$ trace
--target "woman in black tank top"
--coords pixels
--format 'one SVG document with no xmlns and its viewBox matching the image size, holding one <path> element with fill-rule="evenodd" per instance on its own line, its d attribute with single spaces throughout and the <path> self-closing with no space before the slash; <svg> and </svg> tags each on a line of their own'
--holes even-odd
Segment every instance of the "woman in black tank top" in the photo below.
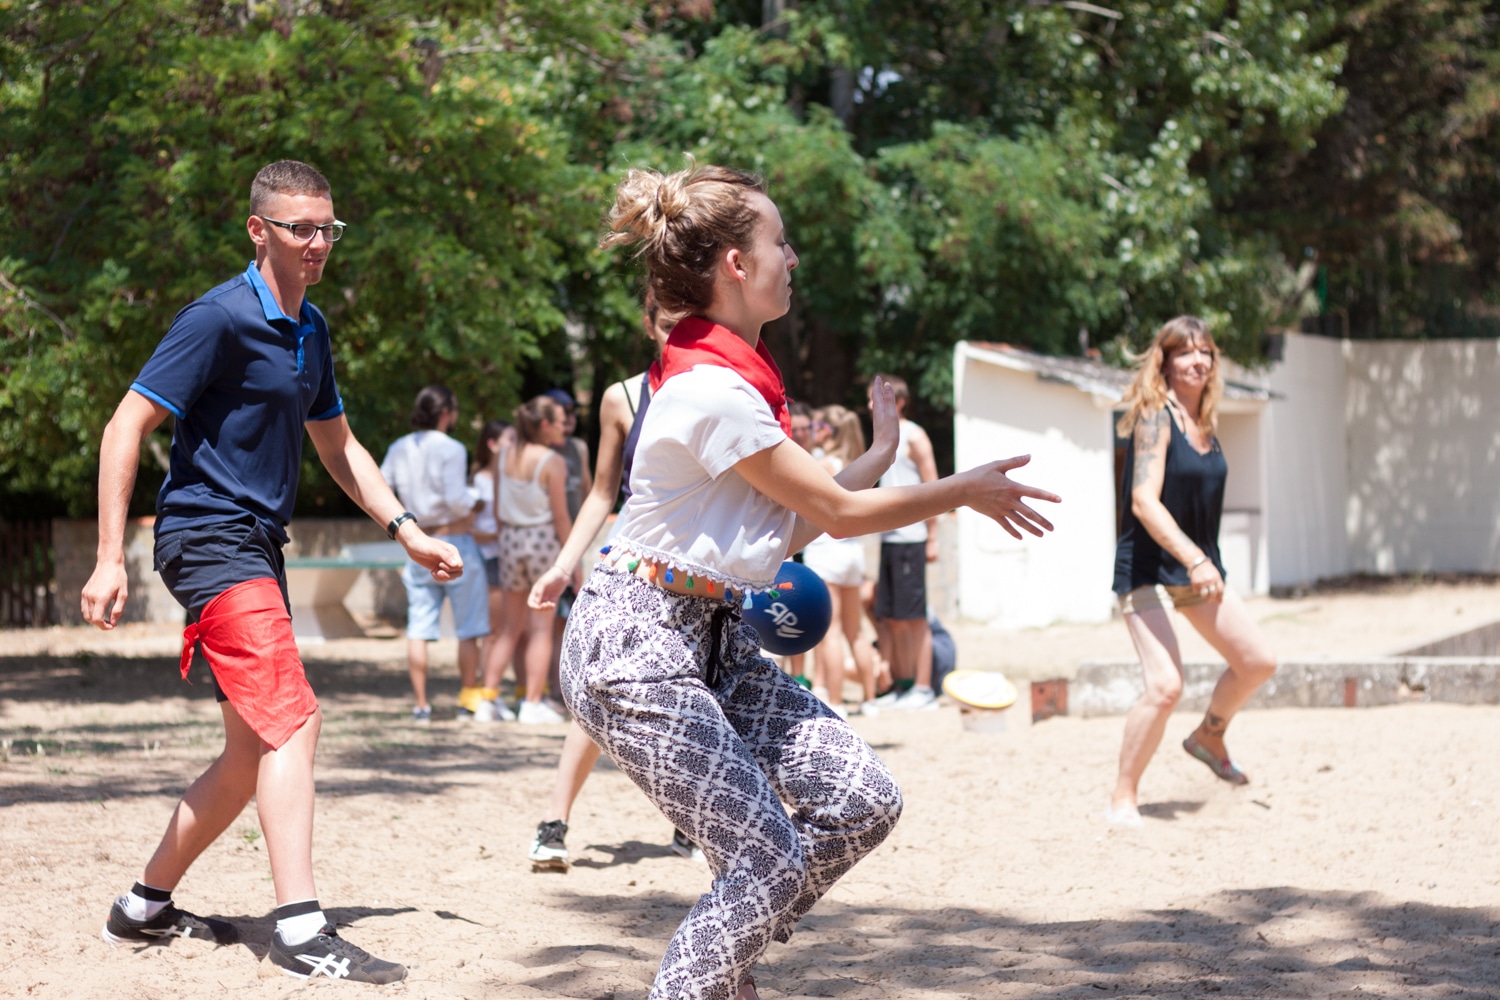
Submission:
<svg viewBox="0 0 1500 1000">
<path fill-rule="evenodd" d="M 642 373 L 638 390 L 632 392 L 628 380 L 613 384 L 604 392 L 600 406 L 601 433 L 592 488 L 580 506 L 572 533 L 552 566 L 534 585 L 528 599 L 529 607 L 539 610 L 554 606 L 573 579 L 582 557 L 616 505 L 620 492 L 629 495 L 629 479 L 641 424 L 651 398 L 649 377 Z M 534 870 L 566 869 L 569 856 L 564 842 L 572 805 L 601 753 L 599 749 L 577 723 L 570 720 L 547 813 L 539 825 L 529 853 Z M 676 319 L 661 311 L 650 291 L 645 300 L 645 330 L 660 352 Z M 687 837 L 674 830 L 671 850 L 686 857 L 702 856 Z"/>
<path fill-rule="evenodd" d="M 1169 612 L 1176 608 L 1229 663 L 1216 685 L 1203 721 L 1182 743 L 1185 750 L 1230 784 L 1245 785 L 1249 780 L 1230 758 L 1223 737 L 1231 718 L 1275 671 L 1276 661 L 1240 598 L 1226 588 L 1218 541 L 1228 467 L 1214 432 L 1222 382 L 1217 350 L 1203 321 L 1186 315 L 1165 323 L 1142 360 L 1127 395 L 1118 433 L 1128 438 L 1113 586 L 1144 671 L 1145 692 L 1127 715 L 1117 781 L 1105 819 L 1127 826 L 1143 825 L 1137 805 L 1139 781 L 1182 694 L 1183 667 Z"/>
</svg>

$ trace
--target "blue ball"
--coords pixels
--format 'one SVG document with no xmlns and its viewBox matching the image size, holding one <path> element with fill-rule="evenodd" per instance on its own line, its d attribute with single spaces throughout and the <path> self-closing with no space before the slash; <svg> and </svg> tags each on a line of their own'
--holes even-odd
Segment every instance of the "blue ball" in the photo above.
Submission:
<svg viewBox="0 0 1500 1000">
<path fill-rule="evenodd" d="M 832 603 L 826 584 L 811 570 L 799 563 L 790 560 L 783 563 L 776 578 L 778 596 L 774 598 L 768 592 L 758 592 L 752 595 L 750 608 L 743 611 L 743 618 L 759 632 L 763 649 L 778 655 L 794 655 L 812 650 L 823 639 L 830 625 L 832 613 Z"/>
</svg>

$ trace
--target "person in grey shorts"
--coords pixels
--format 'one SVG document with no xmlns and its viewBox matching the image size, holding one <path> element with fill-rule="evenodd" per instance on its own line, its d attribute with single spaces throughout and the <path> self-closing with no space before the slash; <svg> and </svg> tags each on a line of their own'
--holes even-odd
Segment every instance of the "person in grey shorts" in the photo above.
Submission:
<svg viewBox="0 0 1500 1000">
<path fill-rule="evenodd" d="M 885 651 L 896 686 L 876 701 L 876 706 L 901 710 L 921 710 L 935 707 L 936 693 L 932 685 L 932 657 L 931 634 L 927 622 L 926 568 L 938 558 L 937 518 L 932 518 L 883 533 L 873 615 L 890 637 L 890 648 Z M 938 479 L 931 441 L 919 425 L 905 418 L 911 397 L 906 382 L 895 375 L 877 376 L 892 386 L 897 406 L 902 415 L 896 458 L 878 484 L 882 487 L 910 486 Z"/>
</svg>

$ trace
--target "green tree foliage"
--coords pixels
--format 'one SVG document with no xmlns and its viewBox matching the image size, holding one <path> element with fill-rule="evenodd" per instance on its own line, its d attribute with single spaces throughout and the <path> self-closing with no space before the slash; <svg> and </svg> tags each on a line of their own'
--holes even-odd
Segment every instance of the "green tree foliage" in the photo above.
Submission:
<svg viewBox="0 0 1500 1000">
<path fill-rule="evenodd" d="M 248 183 L 260 164 L 286 155 L 316 163 L 333 179 L 336 210 L 351 225 L 313 299 L 330 315 L 340 379 L 356 431 L 376 452 L 403 430 L 406 405 L 421 384 L 440 380 L 456 388 L 468 415 L 505 412 L 525 393 L 568 381 L 594 395 L 649 359 L 639 322 L 639 268 L 596 247 L 600 221 L 625 166 L 680 167 L 689 155 L 763 172 L 802 260 L 793 312 L 767 332 L 796 394 L 813 402 L 859 400 L 861 376 L 882 367 L 911 377 L 931 415 L 947 406 L 952 343 L 961 338 L 1000 340 L 1053 352 L 1137 345 L 1162 319 L 1187 310 L 1209 315 L 1234 356 L 1253 361 L 1265 326 L 1296 311 L 1285 228 L 1252 202 L 1264 174 L 1286 184 L 1343 98 L 1336 82 L 1348 44 L 1329 5 L 1303 0 L 1090 3 L 1031 0 L 807 0 L 770 4 L 748 0 L 453 0 L 296 0 L 27 3 L 0 0 L 0 325 L 0 490 L 49 496 L 73 514 L 92 510 L 98 434 L 121 393 L 182 305 L 243 268 L 251 252 L 243 230 Z M 303 510 L 334 510 L 336 493 L 310 458 L 300 501 Z M 165 435 L 149 446 L 136 507 L 144 513 Z"/>
<path fill-rule="evenodd" d="M 1333 19 L 1319 4 L 1190 2 L 1171 3 L 973 3 L 849 4 L 849 22 L 860 23 L 853 58 L 864 66 L 851 123 L 859 147 L 874 153 L 877 172 L 895 188 L 905 231 L 917 233 L 925 283 L 871 329 L 870 355 L 896 352 L 884 364 L 921 374 L 924 391 L 945 401 L 951 343 L 960 337 L 1003 340 L 1049 352 L 1074 351 L 1079 343 L 1103 345 L 1114 356 L 1149 337 L 1162 320 L 1183 311 L 1206 315 L 1232 356 L 1254 361 L 1266 325 L 1289 317 L 1280 289 L 1291 277 L 1273 232 L 1226 212 L 1266 156 L 1296 159 L 1312 146 L 1312 132 L 1341 102 L 1335 80 L 1343 50 L 1324 41 Z"/>
<path fill-rule="evenodd" d="M 1496 172 L 1500 137 L 1500 5 L 1474 0 L 1368 0 L 1338 4 L 1339 16 L 1332 36 L 1349 52 L 1339 81 L 1349 94 L 1346 105 L 1316 132 L 1316 147 L 1300 162 L 1263 164 L 1259 183 L 1244 190 L 1234 211 L 1280 233 L 1288 255 L 1308 251 L 1320 266 L 1325 311 L 1320 328 L 1330 334 L 1364 337 L 1500 335 L 1500 302 L 1493 279 L 1500 264 L 1500 178 Z"/>
<path fill-rule="evenodd" d="M 402 430 L 409 399 L 428 380 L 450 383 L 468 408 L 514 405 L 521 363 L 564 324 L 556 287 L 567 275 L 560 239 L 594 223 L 593 209 L 574 190 L 588 179 L 568 162 L 566 141 L 514 96 L 502 62 L 469 60 L 445 66 L 440 53 L 475 11 L 449 4 L 418 23 L 408 3 L 329 4 L 289 15 L 290 4 L 213 5 L 177 2 L 0 6 L 6 40 L 0 200 L 5 212 L 6 340 L 0 350 L 0 475 L 13 490 L 51 493 L 77 514 L 91 509 L 97 437 L 117 400 L 182 305 L 244 268 L 253 251 L 244 232 L 249 181 L 263 163 L 286 156 L 312 161 L 334 180 L 335 209 L 351 226 L 333 254 L 329 276 L 309 295 L 330 317 L 340 378 L 355 430 L 376 450 Z M 313 507 L 333 493 L 314 459 L 307 460 L 303 500 Z"/>
</svg>

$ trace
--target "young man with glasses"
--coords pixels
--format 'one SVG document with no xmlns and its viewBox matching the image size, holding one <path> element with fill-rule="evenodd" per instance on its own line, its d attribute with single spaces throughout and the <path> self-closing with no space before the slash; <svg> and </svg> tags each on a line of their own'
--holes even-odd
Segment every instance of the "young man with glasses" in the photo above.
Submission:
<svg viewBox="0 0 1500 1000">
<path fill-rule="evenodd" d="M 118 407 L 101 440 L 99 561 L 81 596 L 84 619 L 107 631 L 120 621 L 128 591 L 122 537 L 143 439 L 170 414 L 175 418 L 169 472 L 157 500 L 155 567 L 192 622 L 184 633 L 184 677 L 194 642 L 200 642 L 213 674 L 225 728 L 224 752 L 185 792 L 140 880 L 111 910 L 102 935 L 108 943 L 143 943 L 190 936 L 227 944 L 238 936 L 231 924 L 177 910 L 170 895 L 193 861 L 256 799 L 278 903 L 268 959 L 289 975 L 385 984 L 405 977 L 403 966 L 375 958 L 339 937 L 316 901 L 311 852 L 314 800 L 313 762 L 322 717 L 303 670 L 291 629 L 282 550 L 295 498 L 305 429 L 327 470 L 346 492 L 439 581 L 457 578 L 465 568 L 455 547 L 422 531 L 386 485 L 376 464 L 350 432 L 335 379 L 329 334 L 324 315 L 304 298 L 307 287 L 320 281 L 329 252 L 346 227 L 334 217 L 328 181 L 313 167 L 289 159 L 267 165 L 253 179 L 247 228 L 256 256 L 246 271 L 184 307 Z"/>
</svg>

